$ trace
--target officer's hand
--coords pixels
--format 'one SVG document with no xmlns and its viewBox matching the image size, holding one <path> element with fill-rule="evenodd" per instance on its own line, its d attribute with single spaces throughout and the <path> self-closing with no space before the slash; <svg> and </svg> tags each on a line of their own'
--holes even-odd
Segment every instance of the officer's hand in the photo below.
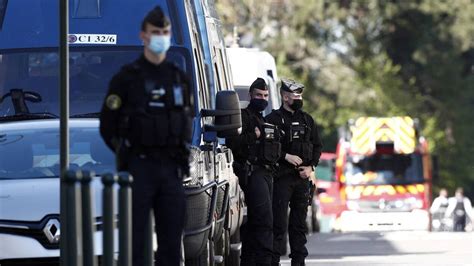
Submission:
<svg viewBox="0 0 474 266">
<path fill-rule="evenodd" d="M 258 127 L 255 127 L 255 133 L 258 139 L 259 138 L 260 138 L 261 133 Z"/>
<path fill-rule="evenodd" d="M 285 160 L 291 164 L 295 166 L 297 166 L 301 164 L 302 163 L 302 159 L 299 157 L 295 155 L 292 155 L 287 153 L 285 156 Z"/>
<path fill-rule="evenodd" d="M 299 170 L 299 174 L 301 178 L 306 179 L 310 177 L 312 172 L 312 167 L 310 166 L 301 166 L 297 169 Z"/>
</svg>

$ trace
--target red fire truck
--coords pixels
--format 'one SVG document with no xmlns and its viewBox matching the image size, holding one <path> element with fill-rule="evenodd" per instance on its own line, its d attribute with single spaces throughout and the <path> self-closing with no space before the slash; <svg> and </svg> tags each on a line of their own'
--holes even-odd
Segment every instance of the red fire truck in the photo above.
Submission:
<svg viewBox="0 0 474 266">
<path fill-rule="evenodd" d="M 430 216 L 428 211 L 431 200 L 431 188 L 432 173 L 431 160 L 426 139 L 420 135 L 417 121 L 409 117 L 362 117 L 348 122 L 348 128 L 338 144 L 336 152 L 335 167 L 335 179 L 326 190 L 329 194 L 322 194 L 318 197 L 323 211 L 325 204 L 335 213 L 336 218 L 333 224 L 334 229 L 344 231 L 414 230 L 429 230 Z M 333 193 L 334 187 L 339 191 L 339 196 Z M 327 201 L 329 201 L 333 202 L 332 208 Z"/>
</svg>

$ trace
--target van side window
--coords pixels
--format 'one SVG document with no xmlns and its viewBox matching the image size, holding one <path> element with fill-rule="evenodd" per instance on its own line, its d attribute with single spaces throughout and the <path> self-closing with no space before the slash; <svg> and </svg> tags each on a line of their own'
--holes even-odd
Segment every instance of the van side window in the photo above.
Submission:
<svg viewBox="0 0 474 266">
<path fill-rule="evenodd" d="M 221 91 L 222 89 L 220 74 L 219 68 L 217 64 L 218 63 L 214 63 L 214 70 L 216 74 L 216 83 L 218 86 L 218 91 Z"/>
<path fill-rule="evenodd" d="M 199 105 L 205 108 L 207 107 L 207 105 L 205 99 L 206 99 L 205 90 L 203 90 L 204 86 L 201 73 L 201 67 L 199 63 L 198 64 L 198 87 L 197 89 L 199 93 Z M 195 58 L 199 58 L 198 54 L 199 54 L 196 48 L 193 49 L 193 50 Z"/>
<path fill-rule="evenodd" d="M 188 19 L 189 17 L 188 23 L 189 29 L 192 35 L 191 37 L 191 41 L 193 44 L 193 52 L 195 61 L 197 68 L 194 73 L 197 75 L 198 88 L 195 88 L 198 90 L 199 102 L 199 108 L 209 108 L 210 104 L 209 103 L 209 94 L 207 90 L 207 82 L 204 70 L 204 62 L 202 48 L 198 34 L 197 29 L 196 23 L 194 20 L 192 8 L 189 2 L 186 0 L 185 6 Z"/>
<path fill-rule="evenodd" d="M 209 108 L 210 106 L 209 100 L 210 98 L 209 87 L 208 89 L 204 68 L 204 62 L 202 50 L 197 38 L 196 41 L 197 48 L 194 48 L 196 56 L 197 63 L 198 69 L 198 75 L 200 86 L 200 88 L 198 88 L 201 92 L 203 96 L 202 102 L 202 106 L 205 108 Z M 194 33 L 195 35 L 198 33 Z"/>
<path fill-rule="evenodd" d="M 228 64 L 225 64 L 223 50 L 221 49 L 219 49 L 219 54 L 218 52 L 220 62 L 222 66 L 222 71 L 224 75 L 224 86 L 226 90 L 230 90 L 232 88 L 232 84 L 231 79 L 230 72 L 228 68 Z"/>
</svg>

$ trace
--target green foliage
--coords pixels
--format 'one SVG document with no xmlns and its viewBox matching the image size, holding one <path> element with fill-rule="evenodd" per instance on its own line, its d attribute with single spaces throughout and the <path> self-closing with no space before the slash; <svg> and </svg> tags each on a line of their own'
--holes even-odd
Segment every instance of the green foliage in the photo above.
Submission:
<svg viewBox="0 0 474 266">
<path fill-rule="evenodd" d="M 452 190 L 456 186 L 464 186 L 467 193 L 474 193 L 474 125 L 473 121 L 474 99 L 474 19 L 474 2 L 470 0 L 427 0 L 405 1 L 369 0 L 282 0 L 278 1 L 270 0 L 216 0 L 227 34 L 231 35 L 234 26 L 238 26 L 238 32 L 243 45 L 263 48 L 276 56 L 280 77 L 290 77 L 298 80 L 306 85 L 305 100 L 305 110 L 311 113 L 321 126 L 326 150 L 334 150 L 337 137 L 337 128 L 344 125 L 348 119 L 363 115 L 384 116 L 407 115 L 420 119 L 424 136 L 429 140 L 431 151 L 439 156 L 441 175 L 439 186 L 446 186 Z"/>
</svg>

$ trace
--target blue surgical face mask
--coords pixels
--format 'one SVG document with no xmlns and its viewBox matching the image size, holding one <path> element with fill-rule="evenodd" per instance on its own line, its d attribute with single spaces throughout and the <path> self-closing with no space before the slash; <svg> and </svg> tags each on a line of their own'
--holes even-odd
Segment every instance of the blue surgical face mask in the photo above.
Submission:
<svg viewBox="0 0 474 266">
<path fill-rule="evenodd" d="M 151 35 L 149 44 L 148 48 L 154 53 L 157 54 L 161 54 L 166 53 L 170 46 L 171 40 L 171 36 L 169 35 Z"/>
</svg>

